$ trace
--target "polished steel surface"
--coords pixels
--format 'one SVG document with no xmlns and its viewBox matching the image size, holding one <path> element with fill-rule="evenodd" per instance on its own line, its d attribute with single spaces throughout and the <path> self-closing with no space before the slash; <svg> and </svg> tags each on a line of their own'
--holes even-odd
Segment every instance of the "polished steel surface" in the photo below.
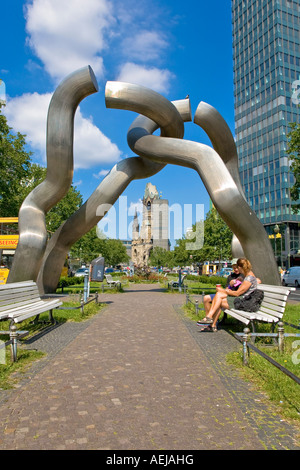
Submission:
<svg viewBox="0 0 300 470">
<path fill-rule="evenodd" d="M 12 267 L 9 274 L 8 282 L 14 282 L 28 280 L 36 280 L 47 243 L 47 234 L 45 220 L 45 214 L 66 195 L 72 182 L 73 174 L 73 140 L 74 116 L 78 105 L 82 99 L 99 90 L 92 70 L 89 66 L 81 69 L 71 74 L 60 84 L 54 93 L 49 106 L 47 121 L 47 174 L 45 180 L 32 191 L 23 202 L 19 212 L 19 240 Z"/>
<path fill-rule="evenodd" d="M 232 246 L 236 253 L 244 253 L 250 260 L 256 274 L 266 284 L 281 284 L 273 251 L 264 228 L 246 201 L 239 178 L 237 154 L 233 137 L 224 119 L 215 109 L 205 103 L 200 103 L 195 114 L 195 123 L 203 128 L 210 138 L 214 148 L 197 142 L 183 141 L 184 129 L 184 122 L 192 120 L 189 99 L 171 102 L 157 93 L 144 87 L 121 82 L 107 82 L 105 96 L 107 107 L 133 111 L 140 113 L 128 130 L 127 138 L 129 146 L 138 157 L 128 158 L 115 165 L 84 205 L 58 228 L 47 244 L 47 236 L 45 224 L 45 215 L 49 209 L 65 196 L 71 184 L 73 175 L 73 131 L 75 110 L 82 99 L 97 90 L 96 80 L 89 66 L 67 77 L 55 92 L 49 107 L 47 134 L 47 175 L 45 181 L 32 191 L 21 206 L 19 217 L 19 226 L 20 238 L 8 282 L 31 279 L 37 280 L 41 293 L 55 292 L 66 255 L 73 244 L 98 223 L 133 179 L 147 178 L 157 173 L 168 163 L 189 167 L 197 171 L 220 215 L 235 235 Z M 158 127 L 161 131 L 161 136 L 152 134 Z"/>
<path fill-rule="evenodd" d="M 238 239 L 245 255 L 251 262 L 256 275 L 266 284 L 280 284 L 280 279 L 274 254 L 265 230 L 259 220 L 246 201 L 235 172 L 230 156 L 234 149 L 232 141 L 227 150 L 219 149 L 225 161 L 221 157 L 213 148 L 200 143 L 147 134 L 138 127 L 131 126 L 128 135 L 128 142 L 132 150 L 139 155 L 157 162 L 168 163 L 189 167 L 195 169 L 201 178 L 217 210 L 220 215 Z M 115 96 L 115 100 L 108 103 L 110 107 L 121 108 L 116 102 L 122 94 L 122 84 L 117 84 L 118 92 Z M 218 148 L 220 141 L 216 132 L 212 139 Z M 197 110 L 195 120 L 204 124 L 201 115 L 198 121 Z M 233 168 L 233 176 L 226 165 Z M 218 114 L 215 119 L 220 122 Z M 228 142 L 228 133 L 225 141 Z M 222 137 L 224 131 L 223 126 Z"/>
<path fill-rule="evenodd" d="M 66 256 L 72 245 L 99 222 L 103 217 L 105 213 L 116 201 L 131 181 L 138 179 L 149 178 L 164 168 L 165 164 L 153 162 L 139 157 L 130 157 L 116 164 L 81 208 L 62 224 L 49 241 L 42 262 L 37 281 L 40 292 L 48 293 L 55 292 Z M 138 99 L 132 91 L 137 89 L 135 85 L 126 84 L 126 93 L 122 90 L 123 105 L 130 109 L 131 105 L 137 112 L 141 111 L 146 115 L 139 115 L 134 121 L 133 126 L 138 128 L 140 133 L 153 133 L 159 126 L 163 135 L 176 137 L 180 140 L 183 136 L 184 128 L 183 121 L 191 121 L 190 103 L 187 99 L 175 101 L 173 104 L 157 93 L 142 87 L 138 89 Z M 110 88 L 111 81 L 107 83 L 110 97 L 108 101 L 115 99 Z M 151 120 L 148 116 L 156 120 Z"/>
<path fill-rule="evenodd" d="M 204 130 L 210 139 L 213 147 L 222 159 L 234 180 L 240 192 L 246 200 L 240 179 L 238 161 L 238 157 L 236 145 L 230 129 L 225 120 L 215 108 L 204 102 L 200 102 L 197 108 L 194 118 L 194 122 Z M 241 244 L 235 234 L 233 234 L 232 245 L 232 252 L 233 258 L 245 257 Z"/>
</svg>

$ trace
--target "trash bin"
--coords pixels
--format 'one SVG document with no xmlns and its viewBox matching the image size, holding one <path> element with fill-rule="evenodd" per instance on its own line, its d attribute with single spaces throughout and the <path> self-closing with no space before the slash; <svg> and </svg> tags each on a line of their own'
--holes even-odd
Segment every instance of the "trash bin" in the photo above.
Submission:
<svg viewBox="0 0 300 470">
<path fill-rule="evenodd" d="M 104 257 L 98 257 L 91 262 L 91 271 L 90 280 L 93 281 L 103 282 L 104 276 Z"/>
</svg>

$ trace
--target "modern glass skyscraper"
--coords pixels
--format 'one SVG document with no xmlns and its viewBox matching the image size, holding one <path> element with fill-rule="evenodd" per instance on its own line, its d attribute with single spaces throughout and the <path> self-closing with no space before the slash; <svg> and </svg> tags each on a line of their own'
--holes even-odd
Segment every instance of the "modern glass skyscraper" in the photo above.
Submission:
<svg viewBox="0 0 300 470">
<path fill-rule="evenodd" d="M 291 264 L 300 264 L 300 259 L 297 255 L 300 248 L 300 232 L 299 228 L 300 214 L 293 214 L 289 190 L 295 179 L 289 169 L 289 160 L 286 152 L 287 146 L 287 135 L 290 131 L 289 122 L 299 122 L 300 107 L 300 0 L 232 0 L 232 24 L 233 40 L 235 131 L 239 160 L 241 179 L 248 202 L 264 225 L 271 238 L 278 264 L 287 267 Z"/>
</svg>

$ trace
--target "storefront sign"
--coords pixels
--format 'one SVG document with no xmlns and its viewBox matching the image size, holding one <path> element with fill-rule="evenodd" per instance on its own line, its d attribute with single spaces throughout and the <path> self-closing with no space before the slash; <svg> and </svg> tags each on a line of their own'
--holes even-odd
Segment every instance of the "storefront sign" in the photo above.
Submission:
<svg viewBox="0 0 300 470">
<path fill-rule="evenodd" d="M 0 249 L 16 249 L 18 243 L 19 237 L 19 235 L 0 235 Z"/>
</svg>

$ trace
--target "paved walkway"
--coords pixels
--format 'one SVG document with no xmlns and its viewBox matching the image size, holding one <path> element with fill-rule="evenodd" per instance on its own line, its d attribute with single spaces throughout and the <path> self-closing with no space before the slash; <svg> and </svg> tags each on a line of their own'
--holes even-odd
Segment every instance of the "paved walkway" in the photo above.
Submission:
<svg viewBox="0 0 300 470">
<path fill-rule="evenodd" d="M 0 392 L 0 449 L 63 450 L 81 449 L 132 450 L 160 450 L 299 449 L 294 440 L 295 430 L 280 419 L 258 393 L 252 391 L 224 361 L 225 352 L 240 348 L 239 343 L 223 330 L 213 333 L 200 334 L 198 326 L 182 317 L 179 306 L 186 300 L 184 295 L 162 293 L 156 285 L 135 285 L 121 294 L 101 294 L 101 300 L 107 302 L 107 307 L 91 320 L 81 324 L 63 324 L 29 345 L 47 351 L 47 357 L 35 363 L 19 387 L 11 392 Z"/>
</svg>

